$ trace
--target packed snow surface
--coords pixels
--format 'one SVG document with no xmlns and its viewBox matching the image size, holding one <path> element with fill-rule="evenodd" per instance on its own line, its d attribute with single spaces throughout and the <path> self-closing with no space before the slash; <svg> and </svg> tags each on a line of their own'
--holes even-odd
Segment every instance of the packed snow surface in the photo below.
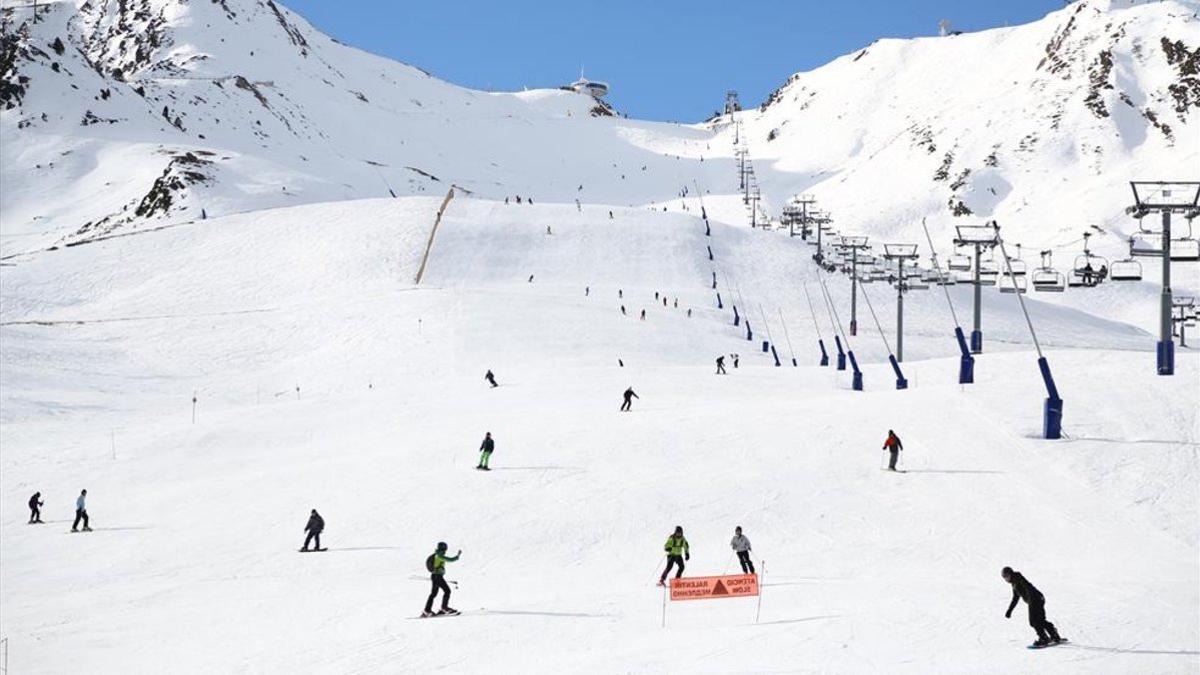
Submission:
<svg viewBox="0 0 1200 675">
<path fill-rule="evenodd" d="M 924 243 L 923 220 L 944 258 L 955 226 L 1000 219 L 1004 236 L 1069 267 L 1088 224 L 1097 250 L 1116 260 L 1131 227 L 1126 182 L 1197 165 L 1190 69 L 1200 42 L 1194 3 L 1083 0 L 1030 25 L 938 40 L 883 41 L 788 82 L 765 106 L 690 127 L 605 116 L 589 98 L 549 88 L 513 94 L 470 91 L 334 42 L 274 2 L 51 2 L 38 23 L 7 1 L 0 16 L 14 66 L 4 74 L 0 180 L 0 626 L 12 672 L 697 672 L 1200 673 L 1200 355 L 1180 345 L 1175 377 L 1154 374 L 1158 273 L 1146 263 L 1146 280 L 1023 298 L 1064 402 L 1064 439 L 1041 440 L 1044 385 L 1019 297 L 985 289 L 975 384 L 959 385 L 955 321 L 970 331 L 970 287 L 960 284 L 905 295 L 902 392 L 887 357 L 898 350 L 896 289 L 881 282 L 860 285 L 853 336 L 850 279 L 819 271 L 811 241 L 747 227 L 732 148 L 748 147 L 771 215 L 796 192 L 813 192 L 842 233 Z M 666 537 L 679 524 L 692 545 L 687 575 L 734 573 L 733 527 L 745 527 L 761 574 L 761 597 L 667 604 L 657 582 Z M 1033 653 L 1023 605 L 1007 620 L 1006 564 L 1022 572 L 1047 596 L 1047 614 L 1071 644 Z M 439 540 L 464 555 L 447 570 L 460 618 L 417 620 L 430 587 L 424 561 Z M 840 340 L 861 367 L 866 391 L 852 391 L 850 371 L 818 366 L 821 344 L 835 361 Z M 322 553 L 297 554 L 312 508 L 326 519 Z M 900 473 L 885 472 L 881 443 L 890 428 L 904 440 Z M 93 533 L 69 533 L 76 495 L 86 487 Z M 1176 291 L 1200 289 L 1196 264 L 1175 265 Z M 490 472 L 474 471 L 485 432 L 497 440 Z M 28 525 L 23 503 L 40 490 L 46 524 Z M 626 387 L 638 392 L 631 412 L 617 411 Z"/>
</svg>

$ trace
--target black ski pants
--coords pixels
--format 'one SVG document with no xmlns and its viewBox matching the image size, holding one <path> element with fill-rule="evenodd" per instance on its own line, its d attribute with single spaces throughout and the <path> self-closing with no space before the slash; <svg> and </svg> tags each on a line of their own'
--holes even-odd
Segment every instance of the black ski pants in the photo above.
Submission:
<svg viewBox="0 0 1200 675">
<path fill-rule="evenodd" d="M 896 448 L 889 448 L 890 455 L 889 466 L 889 470 L 896 470 L 896 466 L 898 459 L 900 451 Z"/>
<path fill-rule="evenodd" d="M 743 572 L 745 574 L 755 574 L 756 572 L 749 551 L 738 551 L 737 556 Z"/>
<path fill-rule="evenodd" d="M 674 578 L 680 578 L 683 574 L 685 566 L 685 562 L 683 556 L 677 555 L 667 555 L 667 565 L 659 581 L 664 582 L 674 566 L 679 566 Z"/>
<path fill-rule="evenodd" d="M 310 542 L 315 543 L 315 549 L 320 549 L 320 538 L 321 530 L 310 530 L 308 533 L 304 542 L 303 549 L 308 549 Z"/>
<path fill-rule="evenodd" d="M 76 530 L 81 520 L 85 529 L 89 528 L 89 522 L 88 515 L 85 509 L 77 509 L 73 525 L 72 526 L 72 530 Z"/>
<path fill-rule="evenodd" d="M 40 515 L 40 508 L 36 505 L 30 506 L 31 512 L 30 519 L 29 523 L 37 522 L 41 520 Z"/>
<path fill-rule="evenodd" d="M 1029 622 L 1036 632 L 1039 639 L 1043 640 L 1050 639 L 1056 639 L 1059 637 L 1055 626 L 1047 620 L 1045 612 L 1045 601 L 1043 597 L 1042 599 L 1036 599 L 1028 604 L 1028 612 Z"/>
<path fill-rule="evenodd" d="M 626 398 L 623 403 L 620 409 L 622 411 L 630 411 L 632 403 L 630 398 Z"/>
<path fill-rule="evenodd" d="M 425 612 L 432 612 L 432 605 L 440 589 L 443 594 L 441 606 L 443 610 L 448 609 L 451 590 L 444 578 L 444 574 L 431 574 L 431 591 L 425 606 Z"/>
<path fill-rule="evenodd" d="M 723 363 L 718 363 L 717 366 L 717 374 L 726 374 L 726 371 Z"/>
</svg>

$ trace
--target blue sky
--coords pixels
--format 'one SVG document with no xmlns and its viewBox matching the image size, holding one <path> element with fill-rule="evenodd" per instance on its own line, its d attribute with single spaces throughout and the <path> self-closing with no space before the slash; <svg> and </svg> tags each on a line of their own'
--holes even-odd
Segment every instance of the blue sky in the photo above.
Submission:
<svg viewBox="0 0 1200 675">
<path fill-rule="evenodd" d="M 425 69 L 441 79 L 472 88 L 509 90 L 560 85 L 576 78 L 582 63 L 589 78 L 608 81 L 613 88 L 609 100 L 621 111 L 638 118 L 692 122 L 704 119 L 722 104 L 726 89 L 737 89 L 744 105 L 758 104 L 794 72 L 811 69 L 882 37 L 936 36 L 938 20 L 948 18 L 955 29 L 970 31 L 1029 22 L 1065 5 L 1063 0 L 850 0 L 827 2 L 799 0 L 740 0 L 678 2 L 674 0 L 461 0 L 444 3 L 436 0 L 283 0 L 284 4 L 342 42 Z"/>
</svg>

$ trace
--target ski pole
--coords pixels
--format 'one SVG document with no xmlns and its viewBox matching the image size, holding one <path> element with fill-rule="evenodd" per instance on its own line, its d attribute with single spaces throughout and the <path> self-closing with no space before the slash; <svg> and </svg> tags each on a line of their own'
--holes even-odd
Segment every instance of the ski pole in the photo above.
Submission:
<svg viewBox="0 0 1200 675">
<path fill-rule="evenodd" d="M 653 574 L 657 574 L 659 566 L 661 565 L 666 558 L 665 553 L 657 562 L 652 572 L 652 581 L 653 579 Z"/>
<path fill-rule="evenodd" d="M 730 557 L 727 560 L 727 562 L 724 568 L 722 573 L 723 575 L 727 574 L 729 565 L 730 565 L 733 559 L 734 555 L 731 551 Z"/>
</svg>

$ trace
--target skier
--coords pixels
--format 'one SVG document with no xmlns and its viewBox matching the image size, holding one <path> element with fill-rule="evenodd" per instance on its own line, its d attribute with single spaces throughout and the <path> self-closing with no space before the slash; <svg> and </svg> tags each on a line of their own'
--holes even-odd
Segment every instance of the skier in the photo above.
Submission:
<svg viewBox="0 0 1200 675">
<path fill-rule="evenodd" d="M 551 227 L 550 225 L 547 225 L 546 231 L 547 235 L 551 235 L 552 234 Z"/>
<path fill-rule="evenodd" d="M 482 442 L 480 447 L 481 455 L 479 463 L 475 469 L 490 471 L 488 464 L 492 453 L 494 450 L 494 441 L 491 436 L 490 432 L 486 432 L 485 437 Z"/>
<path fill-rule="evenodd" d="M 736 370 L 739 366 L 740 356 L 737 354 L 732 354 L 733 364 L 733 366 Z"/>
<path fill-rule="evenodd" d="M 590 288 L 589 286 L 585 286 L 585 297 L 589 297 L 590 295 Z"/>
<path fill-rule="evenodd" d="M 631 402 L 632 398 L 639 398 L 630 386 L 623 394 L 623 403 L 620 409 L 622 411 L 631 411 Z"/>
<path fill-rule="evenodd" d="M 76 506 L 75 519 L 72 526 L 72 532 L 77 532 L 79 523 L 82 519 L 83 527 L 83 531 L 92 531 L 89 525 L 89 518 L 86 509 L 86 500 L 87 490 L 83 489 L 76 501 Z"/>
<path fill-rule="evenodd" d="M 673 567 L 678 566 L 675 578 L 681 578 L 685 569 L 684 561 L 690 559 L 690 547 L 685 537 L 681 526 L 676 526 L 674 532 L 666 541 L 664 548 L 667 558 L 667 564 L 660 578 L 658 586 L 664 586 L 668 575 Z"/>
<path fill-rule="evenodd" d="M 29 498 L 28 505 L 31 512 L 29 522 L 29 524 L 39 523 L 43 522 L 40 516 L 40 507 L 44 504 L 41 500 L 40 491 L 35 493 Z"/>
<path fill-rule="evenodd" d="M 692 310 L 690 307 L 687 311 L 687 317 L 690 318 L 691 318 L 692 314 Z"/>
<path fill-rule="evenodd" d="M 327 550 L 320 546 L 320 535 L 323 530 L 325 524 L 323 518 L 317 513 L 316 509 L 312 509 L 305 528 L 306 536 L 301 552 L 309 552 L 309 542 L 315 543 L 314 551 L 322 551 Z"/>
<path fill-rule="evenodd" d="M 499 387 L 495 379 L 493 372 L 489 369 L 485 375 L 485 380 L 490 384 L 492 388 Z"/>
<path fill-rule="evenodd" d="M 678 308 L 678 300 L 676 297 L 673 304 L 674 308 Z"/>
<path fill-rule="evenodd" d="M 623 299 L 623 289 L 618 289 L 618 295 L 619 299 Z"/>
<path fill-rule="evenodd" d="M 744 574 L 756 574 L 756 572 L 750 555 L 751 549 L 751 543 L 748 538 L 743 535 L 743 531 L 741 526 L 735 527 L 735 535 L 731 541 L 731 548 L 735 551 Z"/>
<path fill-rule="evenodd" d="M 532 283 L 534 278 L 534 275 L 530 275 L 528 279 L 528 283 Z"/>
<path fill-rule="evenodd" d="M 645 320 L 646 316 L 645 310 L 643 309 L 642 308 L 640 315 L 640 320 Z"/>
<path fill-rule="evenodd" d="M 627 315 L 626 314 L 626 309 L 624 305 L 620 305 L 620 310 L 623 316 Z"/>
<path fill-rule="evenodd" d="M 458 611 L 448 606 L 451 590 L 444 578 L 445 572 L 445 563 L 454 562 L 460 558 L 462 552 L 461 548 L 455 556 L 446 556 L 448 545 L 444 542 L 439 542 L 434 553 L 427 558 L 426 565 L 427 569 L 431 574 L 432 589 L 426 603 L 422 618 L 426 618 L 441 615 L 459 615 Z M 435 614 L 432 610 L 432 606 L 439 590 L 443 593 L 441 610 Z"/>
<path fill-rule="evenodd" d="M 717 366 L 716 374 L 727 374 L 724 364 L 724 355 L 717 357 L 716 362 L 716 368 Z"/>
<path fill-rule="evenodd" d="M 1020 573 L 1007 566 L 1002 569 L 1002 576 L 1013 588 L 1012 600 L 1005 614 L 1006 618 L 1011 618 L 1012 612 L 1020 599 L 1024 599 L 1028 606 L 1028 614 L 1029 622 L 1036 632 L 1038 639 L 1033 643 L 1032 647 L 1043 647 L 1053 644 L 1057 644 L 1064 641 L 1059 635 L 1054 625 L 1046 619 L 1045 610 L 1045 596 Z"/>
<path fill-rule="evenodd" d="M 896 471 L 896 464 L 899 456 L 899 452 L 902 451 L 902 442 L 893 430 L 889 430 L 887 439 L 885 441 L 882 449 L 888 450 L 890 454 L 890 458 L 888 470 L 892 471 Z"/>
<path fill-rule="evenodd" d="M 660 295 L 659 292 L 655 292 L 655 298 L 656 302 L 658 300 Z"/>
<path fill-rule="evenodd" d="M 668 306 L 668 301 L 666 297 L 665 296 L 662 298 L 663 306 L 666 307 Z"/>
</svg>

